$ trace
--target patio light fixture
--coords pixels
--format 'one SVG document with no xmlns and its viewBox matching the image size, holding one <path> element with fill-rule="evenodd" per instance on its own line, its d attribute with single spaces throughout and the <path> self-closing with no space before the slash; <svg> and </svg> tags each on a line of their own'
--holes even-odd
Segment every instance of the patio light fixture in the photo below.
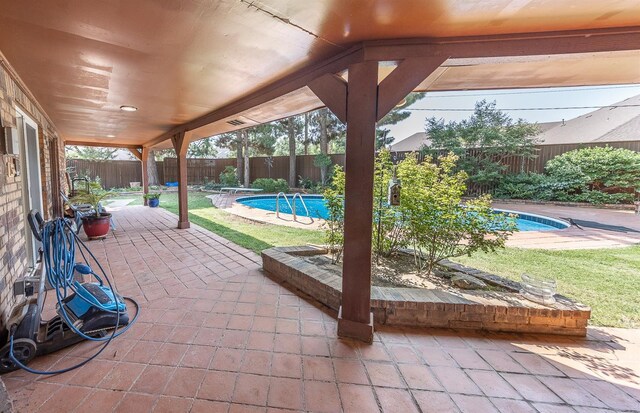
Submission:
<svg viewBox="0 0 640 413">
<path fill-rule="evenodd" d="M 138 108 L 133 106 L 127 105 L 122 105 L 121 107 L 120 105 L 120 110 L 128 112 L 134 112 L 138 110 Z"/>
</svg>

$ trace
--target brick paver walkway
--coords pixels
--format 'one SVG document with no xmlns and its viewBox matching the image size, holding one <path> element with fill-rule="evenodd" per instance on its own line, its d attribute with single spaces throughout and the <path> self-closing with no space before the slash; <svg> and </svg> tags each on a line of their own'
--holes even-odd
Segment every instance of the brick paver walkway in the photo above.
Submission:
<svg viewBox="0 0 640 413">
<path fill-rule="evenodd" d="M 585 412 L 640 411 L 640 334 L 633 330 L 591 329 L 588 340 L 532 336 L 486 334 L 476 335 L 453 331 L 383 328 L 376 332 L 373 346 L 336 338 L 336 315 L 268 278 L 260 269 L 260 257 L 202 229 L 176 230 L 176 217 L 160 209 L 125 207 L 115 213 L 118 230 L 104 242 L 91 242 L 91 246 L 112 273 L 121 292 L 135 297 L 143 304 L 140 321 L 96 360 L 74 372 L 52 377 L 39 377 L 18 371 L 3 377 L 18 412 L 231 412 L 282 412 L 287 411 L 344 412 Z M 75 363 L 92 352 L 96 344 L 85 343 L 33 361 L 32 367 L 56 369 Z"/>
</svg>

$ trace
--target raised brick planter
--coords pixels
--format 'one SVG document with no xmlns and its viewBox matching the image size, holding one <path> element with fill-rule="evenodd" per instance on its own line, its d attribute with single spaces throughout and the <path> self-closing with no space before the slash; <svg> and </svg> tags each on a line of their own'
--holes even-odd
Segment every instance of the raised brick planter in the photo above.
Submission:
<svg viewBox="0 0 640 413">
<path fill-rule="evenodd" d="M 591 312 L 590 308 L 561 296 L 556 296 L 557 302 L 553 307 L 540 305 L 524 300 L 517 292 L 469 291 L 456 295 L 446 291 L 434 289 L 378 287 L 373 285 L 371 295 L 371 303 L 375 324 L 429 327 L 454 328 L 508 332 L 558 334 L 563 335 L 586 336 L 586 328 Z M 342 294 L 342 278 L 301 259 L 302 256 L 317 255 L 325 252 L 320 248 L 306 247 L 280 247 L 268 249 L 262 252 L 263 268 L 273 277 L 291 285 L 337 311 L 340 305 Z M 508 282 L 512 290 L 516 289 L 513 282 Z"/>
</svg>

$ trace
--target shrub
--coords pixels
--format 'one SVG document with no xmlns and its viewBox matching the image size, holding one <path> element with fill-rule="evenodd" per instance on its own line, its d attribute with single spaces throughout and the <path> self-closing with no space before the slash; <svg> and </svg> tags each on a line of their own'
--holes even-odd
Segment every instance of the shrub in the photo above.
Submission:
<svg viewBox="0 0 640 413">
<path fill-rule="evenodd" d="M 388 257 L 395 253 L 401 248 L 406 246 L 406 231 L 404 227 L 404 211 L 400 208 L 389 205 L 388 200 L 388 184 L 393 177 L 394 169 L 395 168 L 391 160 L 391 154 L 389 150 L 383 149 L 378 154 L 375 160 L 374 183 L 373 217 L 374 221 L 372 236 L 373 253 L 378 257 L 382 255 Z"/>
<path fill-rule="evenodd" d="M 546 169 L 548 174 L 555 182 L 565 182 L 570 184 L 564 191 L 567 199 L 571 200 L 596 203 L 633 201 L 634 191 L 640 191 L 640 154 L 626 149 L 606 147 L 594 147 L 575 150 L 560 155 L 547 162 Z"/>
<path fill-rule="evenodd" d="M 252 184 L 252 188 L 261 189 L 266 193 L 270 193 L 289 192 L 289 187 L 287 182 L 283 179 L 260 178 L 255 180 Z"/>
<path fill-rule="evenodd" d="M 208 181 L 210 182 L 205 183 L 202 188 L 206 190 L 218 190 L 227 185 L 218 184 L 213 181 Z"/>
<path fill-rule="evenodd" d="M 463 206 L 461 201 L 466 189 L 467 174 L 463 171 L 455 172 L 457 156 L 451 154 L 439 158 L 436 164 L 429 159 L 419 163 L 415 154 L 411 154 L 398 165 L 398 174 L 402 181 L 401 202 L 400 208 L 406 220 L 407 237 L 415 252 L 414 256 L 419 270 L 431 271 L 438 262 L 446 258 L 470 254 L 479 250 L 486 252 L 493 251 L 504 246 L 506 239 L 517 229 L 515 220 L 504 214 L 494 212 L 491 208 L 491 199 L 487 196 L 469 201 Z"/>
<path fill-rule="evenodd" d="M 340 166 L 335 166 L 333 173 L 332 185 L 326 188 L 323 193 L 328 212 L 328 216 L 326 220 L 325 241 L 332 256 L 332 262 L 336 263 L 340 261 L 342 255 L 344 240 L 344 203 L 345 181 L 345 174 Z"/>
<path fill-rule="evenodd" d="M 314 181 L 313 180 L 309 178 L 305 178 L 301 176 L 299 176 L 298 179 L 300 188 L 307 189 L 312 189 L 315 185 Z"/>
<path fill-rule="evenodd" d="M 225 187 L 239 187 L 239 181 L 238 181 L 236 168 L 231 166 L 227 166 L 219 176 L 220 180 L 220 184 Z"/>
<path fill-rule="evenodd" d="M 508 236 L 517 229 L 515 220 L 505 214 L 493 213 L 490 197 L 482 197 L 462 205 L 461 201 L 466 189 L 467 173 L 455 171 L 457 157 L 452 154 L 439 158 L 437 164 L 428 159 L 420 163 L 414 153 L 409 155 L 397 166 L 397 173 L 401 181 L 400 206 L 390 206 L 387 201 L 387 185 L 393 174 L 393 165 L 388 151 L 381 151 L 376 159 L 374 180 L 373 241 L 373 252 L 379 255 L 391 255 L 403 247 L 413 247 L 416 265 L 420 271 L 431 271 L 436 264 L 443 259 L 472 253 L 478 250 L 488 252 L 503 247 Z M 331 187 L 325 190 L 324 195 L 329 213 L 327 221 L 326 242 L 333 253 L 334 262 L 340 259 L 342 251 L 344 224 L 344 173 L 337 166 Z"/>
</svg>

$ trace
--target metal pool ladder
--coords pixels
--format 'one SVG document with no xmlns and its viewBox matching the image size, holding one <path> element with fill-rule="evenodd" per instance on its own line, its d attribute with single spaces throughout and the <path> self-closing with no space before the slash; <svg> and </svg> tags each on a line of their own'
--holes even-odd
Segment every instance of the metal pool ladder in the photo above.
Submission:
<svg viewBox="0 0 640 413">
<path fill-rule="evenodd" d="M 294 220 L 295 221 L 297 220 L 296 211 L 296 206 L 295 201 L 297 196 L 300 199 L 301 203 L 305 210 L 306 214 L 306 215 L 311 221 L 312 224 L 314 221 L 311 215 L 301 194 L 299 193 L 295 193 L 292 199 L 293 209 L 292 208 Z"/>
<path fill-rule="evenodd" d="M 280 219 L 279 212 L 280 214 L 279 207 L 279 202 L 281 194 L 282 196 L 292 212 L 293 212 L 294 222 L 296 219 L 295 210 L 292 206 L 290 202 L 288 200 L 285 193 L 283 192 L 279 192 L 276 197 L 276 217 Z"/>
<path fill-rule="evenodd" d="M 314 221 L 309 212 L 305 202 L 300 193 L 295 193 L 292 199 L 292 202 L 289 201 L 284 192 L 279 192 L 276 197 L 276 217 L 280 219 L 279 213 L 280 213 L 279 209 L 279 205 L 280 197 L 282 196 L 292 212 L 294 222 L 297 221 L 296 207 L 295 201 L 297 196 L 300 199 L 301 203 L 304 208 L 307 215 L 310 219 L 312 224 Z"/>
</svg>

